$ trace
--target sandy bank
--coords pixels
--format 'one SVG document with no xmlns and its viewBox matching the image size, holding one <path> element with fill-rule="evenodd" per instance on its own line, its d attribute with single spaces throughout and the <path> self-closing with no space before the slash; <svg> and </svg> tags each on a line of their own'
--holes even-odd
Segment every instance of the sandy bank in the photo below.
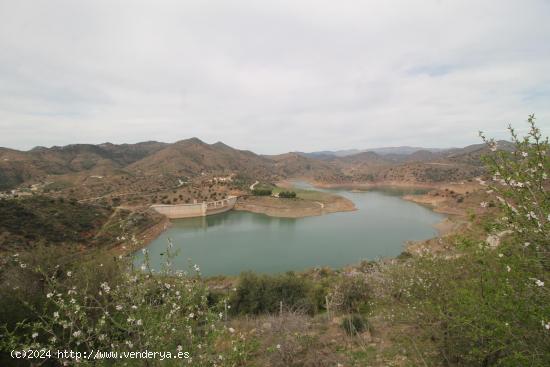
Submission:
<svg viewBox="0 0 550 367">
<path fill-rule="evenodd" d="M 419 204 L 423 205 L 428 206 L 434 211 L 438 213 L 453 215 L 459 215 L 463 212 L 448 205 L 448 199 L 444 197 L 440 196 L 424 195 L 407 195 L 402 196 L 403 199 L 409 201 Z"/>
<path fill-rule="evenodd" d="M 319 188 L 332 189 L 366 190 L 380 188 L 395 188 L 431 190 L 436 189 L 442 190 L 446 189 L 453 190 L 458 193 L 463 193 L 467 191 L 472 191 L 481 186 L 476 182 L 463 181 L 457 182 L 426 182 L 392 181 L 366 182 L 333 183 L 319 182 L 321 181 L 303 180 L 308 182 L 312 185 Z M 283 183 L 287 183 L 289 181 L 283 181 Z"/>
<path fill-rule="evenodd" d="M 343 189 L 364 191 L 365 190 L 380 188 L 397 188 L 420 189 L 425 189 L 427 190 L 439 187 L 439 185 L 431 183 L 423 183 L 403 182 L 393 181 L 381 182 L 369 183 L 361 182 L 339 183 L 328 183 L 316 181 L 309 181 L 312 185 L 319 188 L 330 189 Z"/>
<path fill-rule="evenodd" d="M 335 195 L 327 195 L 318 200 L 290 199 L 284 199 L 272 197 L 250 196 L 240 198 L 235 205 L 234 210 L 247 211 L 264 214 L 275 217 L 296 218 L 311 216 L 316 216 L 335 212 L 350 211 L 356 210 L 355 206 L 351 200 Z"/>
</svg>

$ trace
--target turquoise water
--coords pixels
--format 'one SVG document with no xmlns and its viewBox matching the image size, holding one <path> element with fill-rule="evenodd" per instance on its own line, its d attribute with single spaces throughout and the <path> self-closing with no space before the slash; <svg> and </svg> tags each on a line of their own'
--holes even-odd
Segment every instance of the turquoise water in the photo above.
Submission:
<svg viewBox="0 0 550 367">
<path fill-rule="evenodd" d="M 159 270 L 163 260 L 169 237 L 180 254 L 171 261 L 177 269 L 188 270 L 190 264 L 199 264 L 203 276 L 232 275 L 248 270 L 267 273 L 274 273 L 320 266 L 340 267 L 367 259 L 394 257 L 401 253 L 407 240 L 420 240 L 433 237 L 438 234 L 433 225 L 442 220 L 443 216 L 417 204 L 403 200 L 399 197 L 403 192 L 396 190 L 380 190 L 364 192 L 353 192 L 342 190 L 331 190 L 355 202 L 358 211 L 336 213 L 320 216 L 294 219 L 270 217 L 262 214 L 236 211 L 205 217 L 175 220 L 170 228 L 148 245 L 152 267 Z M 141 264 L 144 254 L 140 251 L 135 254 L 135 262 Z M 297 185 L 303 187 L 308 185 L 301 183 Z"/>
</svg>

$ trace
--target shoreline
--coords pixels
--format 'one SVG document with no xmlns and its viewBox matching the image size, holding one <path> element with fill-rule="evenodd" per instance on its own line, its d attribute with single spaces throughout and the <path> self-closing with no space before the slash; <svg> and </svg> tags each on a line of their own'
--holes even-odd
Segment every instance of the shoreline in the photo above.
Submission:
<svg viewBox="0 0 550 367">
<path fill-rule="evenodd" d="M 358 209 L 352 201 L 337 194 L 326 194 L 330 200 L 320 201 L 300 199 L 283 199 L 271 197 L 251 196 L 239 197 L 232 210 L 243 211 L 280 218 L 302 218 L 340 212 L 354 211 Z M 463 211 L 449 207 L 445 198 L 430 196 L 426 194 L 403 194 L 401 199 L 424 206 L 437 213 L 447 216 L 432 226 L 439 232 L 437 236 L 422 241 L 406 241 L 404 245 L 404 251 L 418 252 L 417 248 L 438 241 L 439 237 L 444 237 L 457 232 L 467 225 Z M 302 178 L 301 180 L 311 183 L 312 187 L 330 189 L 346 189 L 350 191 L 361 191 L 365 189 L 388 188 L 402 188 L 436 190 L 441 190 L 447 187 L 455 188 L 460 185 L 465 185 L 460 183 L 422 184 L 400 183 L 396 182 L 378 183 L 328 184 Z M 114 252 L 128 254 L 146 247 L 172 225 L 170 218 L 164 217 L 161 221 L 138 235 L 140 241 L 139 246 L 132 246 L 132 249 L 123 249 L 124 245 L 118 245 L 114 247 Z M 294 187 L 292 180 L 282 180 L 276 184 L 281 187 L 289 189 Z"/>
<path fill-rule="evenodd" d="M 146 247 L 154 240 L 160 236 L 166 230 L 171 227 L 172 223 L 168 217 L 163 216 L 163 217 L 159 222 L 137 234 L 138 243 L 130 246 L 124 243 L 115 244 L 110 250 L 116 255 L 129 255 L 137 251 Z"/>
<path fill-rule="evenodd" d="M 345 198 L 338 195 L 332 195 L 333 200 L 327 202 L 299 199 L 282 199 L 270 197 L 251 197 L 239 198 L 233 210 L 240 211 L 245 211 L 258 214 L 264 214 L 272 217 L 285 218 L 301 218 L 313 216 L 318 216 L 331 213 L 353 211 L 357 210 L 354 204 L 351 200 Z"/>
<path fill-rule="evenodd" d="M 331 202 L 323 202 L 298 199 L 282 199 L 270 197 L 248 197 L 249 203 L 243 204 L 243 197 L 240 196 L 232 210 L 239 211 L 245 211 L 257 214 L 264 214 L 272 217 L 283 218 L 302 218 L 340 212 L 353 211 L 357 210 L 353 202 L 345 198 L 338 195 L 330 195 L 334 200 Z M 157 223 L 141 232 L 136 236 L 139 242 L 137 245 L 129 246 L 124 243 L 114 245 L 111 249 L 115 255 L 125 254 L 127 255 L 146 247 L 157 238 L 172 225 L 172 219 L 162 215 L 162 219 Z M 304 204 L 297 207 L 288 204 L 297 204 L 295 203 Z"/>
<path fill-rule="evenodd" d="M 475 183 L 465 182 L 421 183 L 398 182 L 394 181 L 371 183 L 360 183 L 356 182 L 352 183 L 338 184 L 326 183 L 299 177 L 298 180 L 307 182 L 314 187 L 324 189 L 343 189 L 352 192 L 364 192 L 369 190 L 389 188 L 402 189 L 416 189 L 427 190 L 427 192 L 415 194 L 407 193 L 400 195 L 401 199 L 412 202 L 426 207 L 436 213 L 443 214 L 447 216 L 432 226 L 438 231 L 438 236 L 418 242 L 424 242 L 455 233 L 463 227 L 465 223 L 465 214 L 462 210 L 453 209 L 446 205 L 447 199 L 443 197 L 433 197 L 426 194 L 433 190 L 437 190 L 452 189 L 459 192 L 463 192 L 477 186 Z M 293 187 L 292 179 L 280 181 L 280 186 L 289 188 Z M 404 246 L 406 251 L 408 247 L 408 243 Z"/>
<path fill-rule="evenodd" d="M 339 189 L 360 190 L 365 189 L 388 188 L 399 188 L 422 189 L 435 189 L 439 187 L 439 184 L 431 183 L 419 183 L 399 182 L 393 181 L 372 183 L 368 182 L 334 183 L 325 183 L 313 180 L 307 180 L 312 186 L 325 189 Z M 445 184 L 450 185 L 450 182 Z"/>
</svg>

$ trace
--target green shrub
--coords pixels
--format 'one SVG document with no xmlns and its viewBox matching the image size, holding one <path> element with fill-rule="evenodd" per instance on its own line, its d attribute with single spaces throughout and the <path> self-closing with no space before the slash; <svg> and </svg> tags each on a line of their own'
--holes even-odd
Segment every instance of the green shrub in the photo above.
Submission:
<svg viewBox="0 0 550 367">
<path fill-rule="evenodd" d="M 309 313 L 315 313 L 320 307 L 319 302 L 323 302 L 324 295 L 322 295 L 323 290 L 313 286 L 312 282 L 308 279 L 299 277 L 291 272 L 285 274 L 272 276 L 268 275 L 260 275 L 249 272 L 241 274 L 238 286 L 236 291 L 233 295 L 231 301 L 233 312 L 239 314 L 251 314 L 274 313 L 278 312 L 280 308 L 280 302 L 283 302 L 283 306 L 285 310 L 292 309 L 294 310 L 299 309 Z"/>
<path fill-rule="evenodd" d="M 272 190 L 270 189 L 254 189 L 253 191 L 252 189 L 252 194 L 256 196 L 268 196 L 272 195 Z"/>
<path fill-rule="evenodd" d="M 296 193 L 291 191 L 281 191 L 278 196 L 281 198 L 296 198 Z"/>
</svg>

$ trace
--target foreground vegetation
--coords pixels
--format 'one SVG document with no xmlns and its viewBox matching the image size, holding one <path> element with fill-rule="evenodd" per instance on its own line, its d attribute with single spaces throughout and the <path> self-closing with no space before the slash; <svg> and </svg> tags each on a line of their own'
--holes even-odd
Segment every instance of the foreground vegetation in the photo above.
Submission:
<svg viewBox="0 0 550 367">
<path fill-rule="evenodd" d="M 290 273 L 272 276 L 247 273 L 236 279 L 202 280 L 198 265 L 192 265 L 187 273 L 171 270 L 170 259 L 174 256 L 169 245 L 165 254 L 167 263 L 161 271 L 153 271 L 146 262 L 137 268 L 127 258 L 113 258 L 101 252 L 68 254 L 53 247 L 10 255 L 2 261 L 0 284 L 1 365 L 22 365 L 8 356 L 11 349 L 31 348 L 118 351 L 160 350 L 189 352 L 188 362 L 194 366 L 495 366 L 550 366 L 550 294 L 549 290 L 550 207 L 549 184 L 550 164 L 548 140 L 542 138 L 531 115 L 529 135 L 521 139 L 511 129 L 514 150 L 500 150 L 493 140 L 484 138 L 492 152 L 486 159 L 488 176 L 482 179 L 484 200 L 479 203 L 481 214 L 472 213 L 470 229 L 439 239 L 446 251 L 435 254 L 426 249 L 418 255 L 406 253 L 394 260 L 362 263 L 342 270 L 314 269 L 301 274 Z M 181 365 L 181 360 L 127 360 L 126 365 Z M 101 361 L 80 359 L 82 365 L 120 365 L 120 361 Z M 50 357 L 48 364 L 75 363 L 75 359 Z"/>
</svg>

